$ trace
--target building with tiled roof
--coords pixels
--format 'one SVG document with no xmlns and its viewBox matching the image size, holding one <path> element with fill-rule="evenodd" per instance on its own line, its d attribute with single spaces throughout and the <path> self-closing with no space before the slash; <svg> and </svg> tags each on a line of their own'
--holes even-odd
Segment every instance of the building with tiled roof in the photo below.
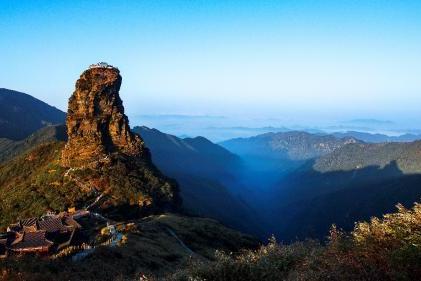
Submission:
<svg viewBox="0 0 421 281">
<path fill-rule="evenodd" d="M 34 218 L 20 220 L 19 223 L 10 225 L 7 230 L 9 232 L 34 232 L 40 230 L 46 231 L 48 233 L 58 233 L 69 232 L 76 228 L 82 228 L 72 217 L 65 215 L 60 216 L 46 216 L 42 219 Z"/>
<path fill-rule="evenodd" d="M 38 220 L 37 218 L 27 218 L 29 219 L 24 219 L 20 221 L 20 224 L 24 232 L 25 231 L 29 232 L 33 231 L 36 231 L 38 228 L 37 224 Z"/>
<path fill-rule="evenodd" d="M 54 243 L 46 239 L 46 231 L 40 230 L 32 232 L 26 232 L 19 234 L 16 240 L 12 242 L 10 246 L 8 247 L 10 251 L 17 253 L 37 252 L 40 253 L 48 253 L 53 245 Z"/>
<path fill-rule="evenodd" d="M 35 226 L 38 220 L 37 218 L 26 218 L 28 219 L 24 219 L 20 220 L 20 223 L 22 227 L 30 227 Z"/>
<path fill-rule="evenodd" d="M 38 229 L 43 230 L 49 233 L 68 232 L 70 229 L 64 225 L 63 226 L 62 219 L 60 218 L 49 218 L 47 219 L 38 221 Z"/>
<path fill-rule="evenodd" d="M 10 225 L 7 229 L 7 233 L 6 237 L 0 236 L 0 257 L 4 257 L 11 253 L 48 253 L 54 246 L 54 249 L 58 250 L 68 246 L 72 243 L 76 230 L 82 228 L 80 224 L 70 215 L 67 213 L 61 213 L 57 215 L 50 213 L 45 215 L 40 219 L 36 218 L 22 219 L 18 223 Z"/>
</svg>

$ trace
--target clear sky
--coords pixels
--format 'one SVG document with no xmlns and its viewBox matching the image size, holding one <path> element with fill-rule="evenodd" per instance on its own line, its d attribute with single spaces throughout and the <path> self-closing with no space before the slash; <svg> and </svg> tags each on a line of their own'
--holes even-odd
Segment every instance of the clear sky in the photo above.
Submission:
<svg viewBox="0 0 421 281">
<path fill-rule="evenodd" d="M 309 1 L 291 0 L 267 1 L 263 0 L 249 1 L 193 1 L 161 0 L 139 1 L 23 1 L 0 1 L 0 87 L 23 91 L 64 110 L 79 75 L 91 63 L 105 61 L 118 67 L 123 77 L 121 95 L 129 116 L 148 114 L 176 114 L 275 117 L 313 121 L 319 118 L 343 120 L 353 118 L 404 119 L 418 124 L 421 119 L 421 1 L 390 0 L 374 1 Z"/>
</svg>

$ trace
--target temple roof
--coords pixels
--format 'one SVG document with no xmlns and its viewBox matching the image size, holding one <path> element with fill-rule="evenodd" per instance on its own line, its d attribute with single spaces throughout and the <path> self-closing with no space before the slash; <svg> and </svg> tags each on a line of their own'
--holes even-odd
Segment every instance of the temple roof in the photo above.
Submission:
<svg viewBox="0 0 421 281">
<path fill-rule="evenodd" d="M 38 222 L 39 228 L 40 230 L 44 230 L 49 233 L 61 231 L 66 231 L 67 229 L 63 224 L 61 218 L 50 218 L 45 220 L 41 220 Z"/>
<path fill-rule="evenodd" d="M 45 238 L 46 231 L 37 231 L 35 232 L 27 232 L 23 233 L 23 237 L 21 237 L 15 240 L 10 247 L 13 250 L 26 249 L 33 248 L 48 247 L 54 244 L 53 243 Z"/>
</svg>

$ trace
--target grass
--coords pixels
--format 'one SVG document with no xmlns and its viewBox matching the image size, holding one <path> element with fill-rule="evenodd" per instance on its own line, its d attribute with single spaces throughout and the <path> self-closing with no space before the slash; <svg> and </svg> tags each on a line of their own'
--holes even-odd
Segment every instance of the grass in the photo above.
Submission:
<svg viewBox="0 0 421 281">
<path fill-rule="evenodd" d="M 192 263 L 186 268 L 179 271 L 166 279 L 175 281 L 200 280 L 231 281 L 252 280 L 339 280 L 409 280 L 420 280 L 421 276 L 421 204 L 416 203 L 413 208 L 409 210 L 398 204 L 398 212 L 386 215 L 382 218 L 372 218 L 370 222 L 358 222 L 351 233 L 344 233 L 333 226 L 329 237 L 329 241 L 325 246 L 313 241 L 299 242 L 289 245 L 278 244 L 275 239 L 271 239 L 268 244 L 256 250 L 247 250 L 240 253 L 234 253 L 218 252 L 214 261 L 200 261 Z"/>
</svg>

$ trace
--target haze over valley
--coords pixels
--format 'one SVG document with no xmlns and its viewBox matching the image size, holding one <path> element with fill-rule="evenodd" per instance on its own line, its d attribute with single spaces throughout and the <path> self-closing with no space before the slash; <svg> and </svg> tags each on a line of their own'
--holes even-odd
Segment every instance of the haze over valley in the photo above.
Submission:
<svg viewBox="0 0 421 281">
<path fill-rule="evenodd" d="M 421 1 L 351 1 L 303 0 L 191 1 L 179 0 L 133 1 L 129 0 L 19 1 L 0 1 L 0 62 L 0 210 L 0 281 L 110 280 L 173 281 L 406 281 L 421 280 L 421 34 Z"/>
</svg>

